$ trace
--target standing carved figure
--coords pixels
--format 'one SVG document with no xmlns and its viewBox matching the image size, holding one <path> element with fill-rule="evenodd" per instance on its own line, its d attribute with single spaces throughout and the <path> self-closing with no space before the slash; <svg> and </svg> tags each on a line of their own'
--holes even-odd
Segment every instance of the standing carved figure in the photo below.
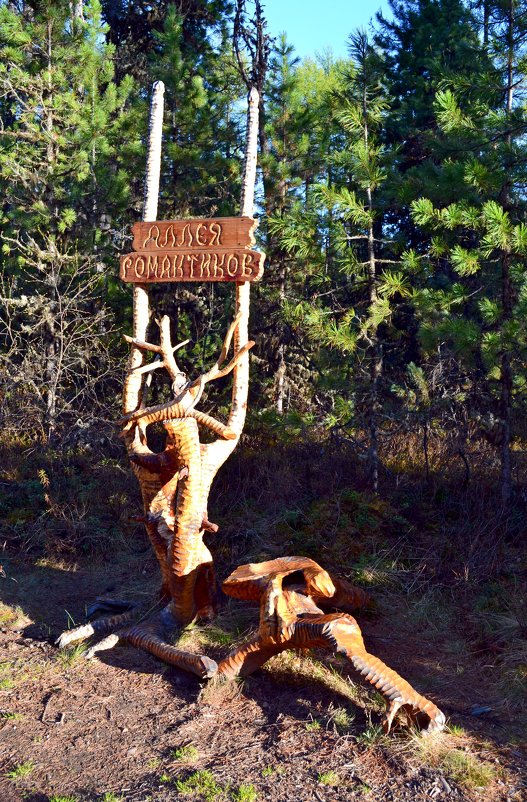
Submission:
<svg viewBox="0 0 527 802">
<path fill-rule="evenodd" d="M 159 320 L 159 345 L 146 340 L 150 316 L 147 284 L 134 283 L 133 337 L 125 337 L 132 349 L 123 395 L 123 434 L 132 467 L 140 487 L 144 509 L 142 519 L 160 566 L 162 580 L 161 597 L 165 605 L 160 615 L 134 624 L 138 611 L 132 606 L 103 598 L 87 612 L 120 611 L 62 634 L 58 640 L 59 646 L 97 634 L 104 637 L 85 652 L 87 657 L 114 646 L 120 638 L 202 678 L 246 676 L 285 649 L 322 648 L 344 653 L 358 673 L 383 693 L 389 702 L 384 725 L 388 731 L 398 710 L 430 731 L 442 729 L 445 719 L 442 712 L 375 656 L 367 652 L 357 623 L 350 612 L 367 604 L 367 593 L 331 576 L 314 561 L 301 557 L 283 557 L 268 562 L 239 566 L 223 584 L 225 594 L 260 604 L 260 623 L 256 636 L 218 664 L 207 656 L 181 650 L 168 643 L 168 632 L 198 619 L 208 619 L 215 611 L 215 581 L 212 556 L 203 539 L 204 533 L 219 529 L 208 518 L 208 497 L 214 477 L 238 443 L 245 422 L 249 373 L 248 353 L 254 343 L 248 339 L 250 282 L 236 283 L 234 319 L 228 329 L 217 362 L 204 374 L 190 380 L 179 367 L 173 353 L 187 343 L 172 346 L 168 316 Z M 156 221 L 160 151 L 163 85 L 156 84 L 152 106 L 144 215 L 145 223 Z M 243 218 L 251 218 L 254 196 L 258 118 L 258 92 L 253 88 L 249 97 L 246 156 L 241 211 Z M 206 384 L 232 372 L 233 378 L 231 411 L 225 423 L 197 409 Z M 166 369 L 172 384 L 173 397 L 168 403 L 146 407 L 146 395 L 152 371 Z M 154 454 L 147 445 L 147 426 L 161 422 L 167 432 L 163 452 Z M 200 426 L 218 436 L 211 442 L 200 442 Z M 145 363 L 146 353 L 155 355 L 152 362 Z"/>
</svg>

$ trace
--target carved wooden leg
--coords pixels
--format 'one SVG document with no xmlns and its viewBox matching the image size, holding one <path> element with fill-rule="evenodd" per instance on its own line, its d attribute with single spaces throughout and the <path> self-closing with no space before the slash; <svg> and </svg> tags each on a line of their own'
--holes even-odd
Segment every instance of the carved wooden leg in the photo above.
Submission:
<svg viewBox="0 0 527 802">
<path fill-rule="evenodd" d="M 56 641 L 56 645 L 61 649 L 73 642 L 86 639 L 94 634 L 103 635 L 107 635 L 127 624 L 138 614 L 134 608 L 128 611 L 118 615 L 102 618 L 92 622 L 64 632 L 59 637 Z"/>
<path fill-rule="evenodd" d="M 118 634 L 112 633 L 104 638 L 100 641 L 92 646 L 83 654 L 86 659 L 90 659 L 98 652 L 111 649 L 116 646 L 120 639 Z"/>
<path fill-rule="evenodd" d="M 196 675 L 203 679 L 213 677 L 217 672 L 218 667 L 216 662 L 206 656 L 196 654 L 179 649 L 167 643 L 147 624 L 140 624 L 126 629 L 120 635 L 135 646 L 151 653 L 163 661 Z"/>
<path fill-rule="evenodd" d="M 341 610 L 342 612 L 349 613 L 368 607 L 371 603 L 371 598 L 369 594 L 361 588 L 352 584 L 345 580 L 340 578 L 331 576 L 335 588 L 335 592 L 333 596 L 328 598 L 316 597 L 316 602 L 318 606 L 324 609 L 328 608 Z"/>
<path fill-rule="evenodd" d="M 436 705 L 415 691 L 410 684 L 376 657 L 366 651 L 360 630 L 355 620 L 350 615 L 338 615 L 318 616 L 312 620 L 300 621 L 296 624 L 293 642 L 303 645 L 319 646 L 322 639 L 326 642 L 326 647 L 346 655 L 356 670 L 369 682 L 373 685 L 387 698 L 388 708 L 384 723 L 385 731 L 389 732 L 395 715 L 399 709 L 403 708 L 411 720 L 429 732 L 442 730 L 445 724 L 445 716 Z"/>
</svg>

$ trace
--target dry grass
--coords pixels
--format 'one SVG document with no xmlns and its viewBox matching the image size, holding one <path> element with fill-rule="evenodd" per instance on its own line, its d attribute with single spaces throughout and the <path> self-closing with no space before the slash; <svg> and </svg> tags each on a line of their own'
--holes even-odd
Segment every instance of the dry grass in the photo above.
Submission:
<svg viewBox="0 0 527 802">
<path fill-rule="evenodd" d="M 265 451 L 256 447 L 237 452 L 220 475 L 209 509 L 222 528 L 213 546 L 219 576 L 225 576 L 236 564 L 300 552 L 371 590 L 377 604 L 377 613 L 358 615 L 362 628 L 374 631 L 368 647 L 388 662 L 389 655 L 400 661 L 400 671 L 424 693 L 431 693 L 439 704 L 459 688 L 476 685 L 506 721 L 504 737 L 510 734 L 523 739 L 521 717 L 527 695 L 527 642 L 524 623 L 525 559 L 521 537 L 524 525 L 524 503 L 520 498 L 506 514 L 497 502 L 492 471 L 485 464 L 485 451 L 471 459 L 471 482 L 463 488 L 464 466 L 446 447 L 435 443 L 430 483 L 423 483 L 419 441 L 406 438 L 385 455 L 394 476 L 383 474 L 380 499 L 367 491 L 357 458 L 343 450 L 337 453 L 317 442 Z M 92 464 L 87 454 L 34 456 L 29 459 L 11 456 L 2 477 L 9 482 L 8 551 L 19 547 L 44 570 L 70 572 L 89 555 L 122 553 L 145 540 L 126 520 L 138 500 L 133 478 L 113 459 Z M 362 754 L 389 754 L 406 765 L 432 767 L 460 786 L 472 789 L 492 786 L 497 771 L 480 741 L 454 729 L 438 738 L 392 736 L 386 741 L 377 724 L 385 705 L 379 694 L 357 682 L 349 664 L 335 656 L 286 652 L 270 660 L 265 670 L 273 682 L 314 689 L 317 685 L 337 695 L 323 711 L 315 710 L 300 729 L 314 739 L 321 728 L 328 737 L 349 738 Z M 257 627 L 258 611 L 252 606 L 230 601 L 213 623 L 186 628 L 176 642 L 185 649 L 223 656 Z M 26 676 L 49 673 L 49 681 L 71 667 L 80 670 L 75 650 L 51 660 L 38 656 L 0 668 L 0 689 L 18 686 Z M 201 691 L 200 702 L 225 708 L 241 698 L 243 683 L 212 681 Z M 0 606 L 0 623 L 15 628 L 23 623 L 22 609 Z M 129 578 L 133 594 L 151 594 L 153 576 Z M 82 485 L 85 500 L 73 502 Z M 110 487 L 108 499 L 96 489 Z"/>
<path fill-rule="evenodd" d="M 438 769 L 450 780 L 468 789 L 483 789 L 490 785 L 498 775 L 496 767 L 486 760 L 482 759 L 478 753 L 480 747 L 474 740 L 465 735 L 454 735 L 450 732 L 433 733 L 429 736 L 413 735 L 400 741 L 395 748 L 404 759 L 414 766 L 424 766 Z"/>
</svg>

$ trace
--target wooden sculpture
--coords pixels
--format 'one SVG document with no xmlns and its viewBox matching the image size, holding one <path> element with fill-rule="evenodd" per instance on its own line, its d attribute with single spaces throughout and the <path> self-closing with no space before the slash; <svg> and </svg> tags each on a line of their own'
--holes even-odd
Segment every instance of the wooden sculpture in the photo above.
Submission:
<svg viewBox="0 0 527 802">
<path fill-rule="evenodd" d="M 124 640 L 202 678 L 246 676 L 284 649 L 325 648 L 345 654 L 355 669 L 387 697 L 389 704 L 384 726 L 389 730 L 397 710 L 405 712 L 409 721 L 423 724 L 430 730 L 443 728 L 445 719 L 441 711 L 377 658 L 366 651 L 358 625 L 350 612 L 367 604 L 368 594 L 342 580 L 333 579 L 315 561 L 300 557 L 285 557 L 267 562 L 241 566 L 222 584 L 225 594 L 260 604 L 260 623 L 257 636 L 218 664 L 212 659 L 174 647 L 168 640 L 175 630 L 196 619 L 207 619 L 215 613 L 216 588 L 212 555 L 203 540 L 204 533 L 219 530 L 208 516 L 208 497 L 215 475 L 238 443 L 245 421 L 249 373 L 248 353 L 254 343 L 248 339 L 250 283 L 261 278 L 264 255 L 252 250 L 255 222 L 252 217 L 258 123 L 258 92 L 253 88 L 249 97 L 246 158 L 240 218 L 205 220 L 156 221 L 160 154 L 163 86 L 156 84 L 152 106 L 143 222 L 133 226 L 133 252 L 121 258 L 121 279 L 133 283 L 133 336 L 125 338 L 132 348 L 123 394 L 123 434 L 132 467 L 140 487 L 144 509 L 142 520 L 160 566 L 162 613 L 136 623 L 140 612 L 131 604 L 103 598 L 89 609 L 89 616 L 102 612 L 116 613 L 62 634 L 56 643 L 60 646 L 98 634 L 103 638 L 86 651 L 87 658 Z M 216 363 L 205 373 L 190 379 L 180 368 L 173 354 L 187 343 L 172 346 L 169 317 L 159 320 L 159 343 L 148 342 L 149 309 L 148 284 L 167 281 L 230 281 L 235 283 L 235 312 Z M 233 373 L 232 403 L 228 420 L 223 422 L 197 408 L 207 383 Z M 165 403 L 149 407 L 146 402 L 151 373 L 159 368 L 168 372 L 174 397 Z M 157 422 L 166 428 L 166 445 L 161 453 L 153 453 L 147 443 L 147 426 Z M 212 442 L 200 442 L 200 426 L 217 436 Z M 145 363 L 148 352 L 155 358 Z"/>
<path fill-rule="evenodd" d="M 304 557 L 285 557 L 261 563 L 244 565 L 237 568 L 223 584 L 223 589 L 229 596 L 260 603 L 260 624 L 256 637 L 237 649 L 219 664 L 218 673 L 227 678 L 249 675 L 273 656 L 287 649 L 322 648 L 344 654 L 359 673 L 388 699 L 388 707 L 384 723 L 385 731 L 389 731 L 396 713 L 400 710 L 405 714 L 409 723 L 415 723 L 429 732 L 442 729 L 445 722 L 444 714 L 430 701 L 416 692 L 409 684 L 380 660 L 366 651 L 360 629 L 355 619 L 345 612 L 324 613 L 325 609 L 351 610 L 365 606 L 369 600 L 366 593 L 342 580 L 334 579 L 314 561 Z"/>
</svg>

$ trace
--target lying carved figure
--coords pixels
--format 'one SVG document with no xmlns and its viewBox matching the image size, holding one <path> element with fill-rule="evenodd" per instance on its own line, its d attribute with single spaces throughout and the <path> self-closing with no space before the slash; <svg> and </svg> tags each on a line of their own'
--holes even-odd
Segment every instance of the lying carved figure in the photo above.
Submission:
<svg viewBox="0 0 527 802">
<path fill-rule="evenodd" d="M 378 689 L 387 699 L 388 707 L 384 722 L 384 731 L 389 732 L 396 714 L 403 713 L 407 723 L 417 725 L 427 732 L 440 731 L 445 725 L 445 716 L 432 702 L 416 692 L 408 683 L 379 659 L 367 652 L 358 624 L 348 611 L 365 607 L 369 601 L 368 595 L 362 590 L 339 578 L 334 579 L 313 560 L 303 557 L 285 557 L 265 562 L 239 566 L 223 583 L 223 591 L 232 597 L 260 603 L 260 624 L 256 636 L 233 652 L 217 665 L 215 661 L 204 655 L 195 654 L 178 649 L 167 642 L 167 630 L 173 631 L 177 626 L 168 606 L 157 619 L 137 624 L 129 623 L 138 614 L 130 604 L 125 612 L 98 620 L 65 633 L 56 642 L 62 647 L 75 640 L 82 640 L 94 634 L 104 635 L 102 639 L 84 654 L 91 658 L 96 652 L 113 647 L 120 639 L 151 652 L 162 660 L 206 679 L 218 676 L 228 679 L 250 675 L 273 656 L 287 649 L 322 648 L 345 655 L 359 674 Z M 88 613 L 111 610 L 114 605 L 122 610 L 126 603 L 101 600 Z"/>
<path fill-rule="evenodd" d="M 442 730 L 445 723 L 445 716 L 432 702 L 419 694 L 403 679 L 380 660 L 366 651 L 360 629 L 354 618 L 346 612 L 324 613 L 326 609 L 350 610 L 365 606 L 368 602 L 367 593 L 342 580 L 331 578 L 328 573 L 312 560 L 304 557 L 285 557 L 261 563 L 244 565 L 237 568 L 222 585 L 225 593 L 236 598 L 260 602 L 260 624 L 256 637 L 239 648 L 219 664 L 218 673 L 228 678 L 248 675 L 260 667 L 271 657 L 287 649 L 324 648 L 345 655 L 360 674 L 388 699 L 388 707 L 384 722 L 384 730 L 388 733 L 398 710 L 404 713 L 409 723 L 416 723 L 428 732 Z"/>
</svg>

